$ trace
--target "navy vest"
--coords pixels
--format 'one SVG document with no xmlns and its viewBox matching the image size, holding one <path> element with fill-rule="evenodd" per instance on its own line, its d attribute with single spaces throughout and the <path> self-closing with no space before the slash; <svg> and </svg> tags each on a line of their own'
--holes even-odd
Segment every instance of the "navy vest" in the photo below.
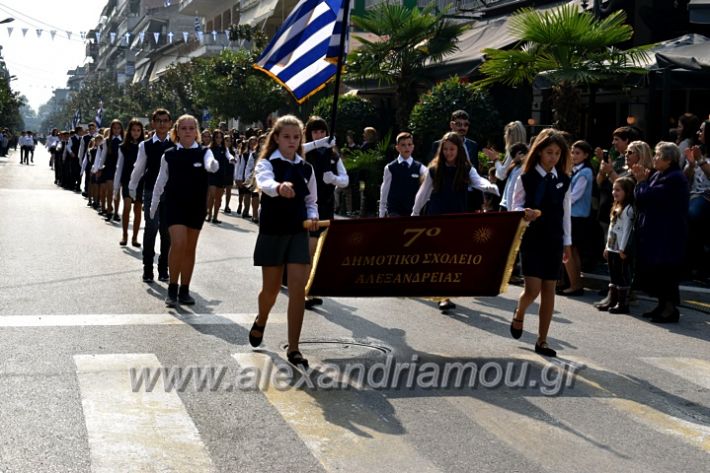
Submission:
<svg viewBox="0 0 710 473">
<path fill-rule="evenodd" d="M 204 166 L 204 156 L 207 149 L 199 148 L 180 148 L 169 148 L 164 154 L 168 169 L 168 180 L 165 188 L 164 195 L 170 206 L 176 208 L 194 208 L 196 203 L 205 209 L 208 184 L 208 173 Z"/>
<path fill-rule="evenodd" d="M 145 188 L 151 190 L 153 189 L 159 173 L 161 161 L 161 159 L 166 150 L 175 146 L 169 138 L 164 141 L 158 141 L 154 143 L 152 137 L 143 142 L 146 156 L 146 163 L 144 175 Z"/>
<path fill-rule="evenodd" d="M 105 173 L 115 172 L 117 164 L 118 156 L 118 150 L 121 143 L 120 139 L 115 139 L 112 136 L 107 144 L 106 157 L 105 161 L 103 164 Z"/>
<path fill-rule="evenodd" d="M 78 154 L 81 141 L 81 137 L 75 135 L 70 138 L 71 145 L 71 152 L 72 152 L 74 156 L 73 160 L 78 158 Z"/>
<path fill-rule="evenodd" d="M 225 148 L 221 147 L 215 147 L 211 148 L 214 158 L 218 161 L 219 165 L 219 169 L 215 176 L 215 180 L 219 185 L 223 185 L 226 180 L 226 175 L 228 171 L 229 161 L 227 157 Z"/>
<path fill-rule="evenodd" d="M 122 173 L 120 177 L 120 181 L 122 185 L 128 185 L 137 157 L 138 147 L 138 143 L 126 143 L 121 144 L 120 148 L 124 158 Z"/>
<path fill-rule="evenodd" d="M 261 196 L 261 208 L 259 220 L 259 232 L 264 234 L 279 235 L 297 234 L 304 231 L 302 222 L 307 219 L 305 200 L 306 196 L 310 193 L 307 184 L 313 173 L 313 168 L 309 163 L 302 161 L 297 164 L 278 158 L 268 160 L 273 168 L 275 182 L 291 182 L 296 195 L 291 200 L 280 196 L 274 197 L 269 196 L 263 192 Z"/>
<path fill-rule="evenodd" d="M 84 142 L 84 154 L 86 155 L 88 152 L 89 144 L 92 138 L 92 136 L 88 134 L 87 134 L 82 137 L 82 141 Z M 80 159 L 83 159 L 84 156 L 80 156 Z"/>
<path fill-rule="evenodd" d="M 456 190 L 454 186 L 455 175 L 457 170 L 457 167 L 443 166 L 444 174 L 441 188 L 434 192 L 433 190 L 427 205 L 427 215 L 436 215 L 454 213 L 461 213 L 467 211 L 467 202 L 468 198 L 467 185 L 462 186 L 461 190 Z M 437 169 L 433 168 L 429 168 L 429 173 L 433 181 L 435 181 Z"/>
<path fill-rule="evenodd" d="M 405 162 L 399 163 L 396 159 L 387 165 L 392 177 L 391 183 L 387 199 L 387 210 L 389 214 L 394 214 L 402 216 L 407 216 L 411 215 L 414 203 L 415 197 L 420 185 L 420 178 L 419 173 L 422 165 L 414 159 L 410 167 Z"/>
<path fill-rule="evenodd" d="M 535 169 L 520 176 L 526 193 L 524 208 L 539 209 L 543 214 L 530 224 L 524 234 L 522 245 L 522 250 L 530 250 L 545 249 L 556 250 L 563 247 L 563 220 L 564 212 L 563 203 L 565 195 L 570 186 L 570 177 L 559 172 L 557 178 L 548 178 L 540 175 Z"/>
</svg>

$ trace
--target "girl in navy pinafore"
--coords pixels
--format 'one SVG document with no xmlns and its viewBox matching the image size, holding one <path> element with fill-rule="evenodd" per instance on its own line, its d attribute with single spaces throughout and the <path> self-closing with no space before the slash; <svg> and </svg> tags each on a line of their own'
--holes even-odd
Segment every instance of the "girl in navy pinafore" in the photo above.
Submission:
<svg viewBox="0 0 710 473">
<path fill-rule="evenodd" d="M 517 339 L 522 335 L 524 314 L 529 305 L 540 295 L 538 340 L 535 345 L 535 352 L 547 356 L 556 357 L 556 352 L 547 345 L 547 335 L 553 314 L 556 282 L 559 277 L 562 263 L 570 257 L 571 235 L 571 218 L 570 177 L 571 159 L 569 147 L 563 135 L 555 130 L 547 129 L 537 136 L 523 166 L 523 170 L 517 181 L 513 197 L 513 211 L 524 211 L 524 219 L 530 223 L 524 235 L 520 249 L 525 286 L 514 312 L 510 330 L 513 337 Z"/>
</svg>

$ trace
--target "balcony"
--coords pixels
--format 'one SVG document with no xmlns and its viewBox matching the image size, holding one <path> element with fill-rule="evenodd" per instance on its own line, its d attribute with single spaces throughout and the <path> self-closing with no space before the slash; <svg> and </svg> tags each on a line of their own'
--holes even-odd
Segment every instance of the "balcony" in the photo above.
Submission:
<svg viewBox="0 0 710 473">
<path fill-rule="evenodd" d="M 238 0 L 226 1 L 204 0 L 181 0 L 179 6 L 179 10 L 181 14 L 186 15 L 195 16 L 195 15 L 206 18 L 211 18 L 221 14 L 225 10 L 237 4 Z"/>
</svg>

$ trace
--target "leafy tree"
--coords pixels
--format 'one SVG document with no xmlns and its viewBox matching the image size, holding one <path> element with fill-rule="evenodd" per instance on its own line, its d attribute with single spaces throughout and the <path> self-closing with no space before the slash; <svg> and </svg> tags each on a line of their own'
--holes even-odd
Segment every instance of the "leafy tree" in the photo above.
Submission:
<svg viewBox="0 0 710 473">
<path fill-rule="evenodd" d="M 360 97 L 347 95 L 339 97 L 336 127 L 336 136 L 337 142 L 342 148 L 345 144 L 345 137 L 348 130 L 353 130 L 357 134 L 361 133 L 364 126 L 370 126 L 378 120 L 377 113 L 372 103 Z M 333 96 L 322 98 L 313 109 L 313 114 L 320 116 L 325 119 L 328 124 L 330 124 L 332 112 L 333 100 Z"/>
<path fill-rule="evenodd" d="M 423 147 L 422 153 L 427 154 L 432 142 L 441 138 L 444 133 L 450 130 L 449 125 L 451 113 L 459 108 L 469 113 L 470 119 L 469 137 L 477 141 L 480 145 L 485 146 L 492 137 L 501 134 L 502 126 L 500 117 L 491 98 L 487 92 L 469 83 L 462 83 L 458 77 L 454 76 L 436 85 L 428 92 L 420 97 L 419 101 L 413 108 L 410 118 L 410 127 L 418 146 Z"/>
<path fill-rule="evenodd" d="M 400 129 L 406 128 L 410 112 L 416 100 L 418 88 L 422 86 L 422 73 L 426 64 L 440 59 L 444 56 L 458 49 L 456 39 L 467 27 L 462 24 L 453 22 L 445 18 L 442 13 L 437 13 L 434 2 L 422 9 L 406 7 L 402 5 L 386 2 L 378 5 L 363 16 L 354 15 L 352 19 L 353 25 L 363 31 L 375 34 L 380 38 L 374 42 L 353 34 L 364 46 L 348 56 L 348 75 L 355 80 L 375 80 L 382 84 L 389 84 L 395 86 L 396 110 L 396 122 Z"/>
<path fill-rule="evenodd" d="M 639 47 L 622 51 L 614 46 L 630 39 L 634 33 L 632 27 L 626 23 L 626 13 L 620 9 L 600 21 L 590 13 L 579 10 L 578 6 L 571 3 L 558 8 L 547 10 L 523 9 L 512 16 L 509 23 L 511 32 L 520 38 L 520 44 L 512 50 L 485 49 L 486 59 L 480 69 L 485 77 L 476 84 L 486 86 L 497 83 L 513 86 L 539 81 L 552 86 L 556 128 L 576 134 L 580 130 L 578 121 L 581 99 L 578 87 L 601 82 L 608 83 L 619 81 L 631 74 L 646 74 L 646 70 L 638 65 L 647 58 L 648 47 Z"/>
</svg>

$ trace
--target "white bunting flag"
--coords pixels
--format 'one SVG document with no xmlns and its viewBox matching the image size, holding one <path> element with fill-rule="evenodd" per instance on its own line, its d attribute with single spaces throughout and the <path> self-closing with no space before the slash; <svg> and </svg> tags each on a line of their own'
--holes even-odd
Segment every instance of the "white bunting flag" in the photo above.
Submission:
<svg viewBox="0 0 710 473">
<path fill-rule="evenodd" d="M 188 41 L 188 32 L 183 31 L 182 34 L 184 42 L 187 43 Z"/>
<path fill-rule="evenodd" d="M 72 32 L 67 30 L 65 32 L 67 36 L 67 39 L 71 40 Z"/>
<path fill-rule="evenodd" d="M 102 32 L 95 32 L 96 43 L 98 44 L 100 43 L 101 33 Z"/>
<path fill-rule="evenodd" d="M 26 37 L 26 35 L 29 30 L 28 28 L 23 28 L 21 29 L 23 37 Z"/>
<path fill-rule="evenodd" d="M 141 45 L 143 44 L 145 37 L 145 32 L 140 32 L 139 35 L 139 40 Z"/>
<path fill-rule="evenodd" d="M 204 33 L 202 31 L 198 31 L 197 34 L 198 39 L 201 45 L 202 44 L 204 43 Z"/>
<path fill-rule="evenodd" d="M 159 43 L 160 33 L 158 32 L 154 32 L 153 35 L 156 44 L 158 44 Z"/>
<path fill-rule="evenodd" d="M 50 33 L 51 39 L 54 40 L 57 32 L 56 30 L 51 30 Z"/>
<path fill-rule="evenodd" d="M 8 35 L 9 38 L 14 30 L 14 27 L 7 27 Z"/>
<path fill-rule="evenodd" d="M 214 29 L 211 33 L 213 38 L 213 42 L 217 43 L 217 36 L 218 32 L 215 30 Z"/>
<path fill-rule="evenodd" d="M 224 33 L 225 33 L 226 39 L 228 42 L 231 41 L 230 36 L 230 32 L 229 30 L 225 30 Z"/>
<path fill-rule="evenodd" d="M 110 32 L 110 41 L 111 45 L 113 45 L 115 41 L 116 37 L 117 34 L 114 32 Z"/>
<path fill-rule="evenodd" d="M 174 33 L 173 32 L 169 32 L 167 35 L 168 37 L 169 43 L 172 44 L 173 42 Z"/>
<path fill-rule="evenodd" d="M 43 29 L 36 29 L 36 33 L 38 38 L 41 38 L 42 32 L 43 34 Z"/>
<path fill-rule="evenodd" d="M 125 42 L 126 46 L 130 45 L 130 33 L 128 32 L 126 32 L 124 36 L 125 40 Z"/>
</svg>

